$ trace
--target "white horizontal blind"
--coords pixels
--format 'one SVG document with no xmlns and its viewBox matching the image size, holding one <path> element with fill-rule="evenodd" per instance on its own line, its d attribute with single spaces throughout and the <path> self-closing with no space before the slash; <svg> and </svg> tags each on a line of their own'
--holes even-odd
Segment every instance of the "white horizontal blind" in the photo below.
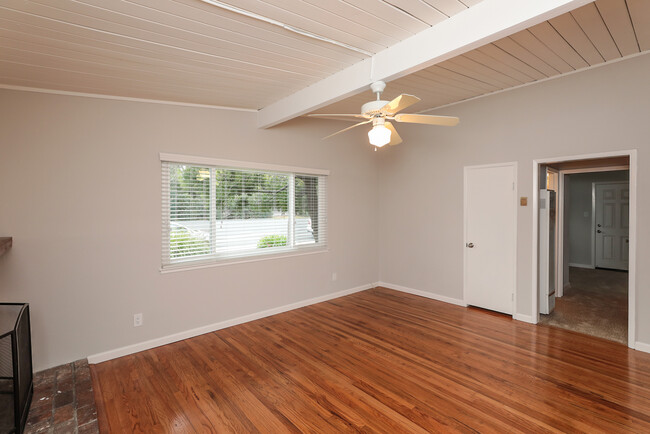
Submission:
<svg viewBox="0 0 650 434">
<path fill-rule="evenodd" d="M 162 268 L 185 265 L 189 262 L 221 260 L 325 247 L 327 243 L 327 176 L 319 174 L 276 172 L 162 161 L 163 227 Z"/>
</svg>

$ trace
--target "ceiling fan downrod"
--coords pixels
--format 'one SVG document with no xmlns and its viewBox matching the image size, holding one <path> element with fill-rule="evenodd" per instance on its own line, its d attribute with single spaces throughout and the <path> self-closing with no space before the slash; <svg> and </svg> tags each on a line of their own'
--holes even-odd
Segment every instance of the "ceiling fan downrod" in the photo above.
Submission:
<svg viewBox="0 0 650 434">
<path fill-rule="evenodd" d="M 370 85 L 372 92 L 376 94 L 377 98 L 376 100 L 379 101 L 381 98 L 381 93 L 385 90 L 386 84 L 384 81 L 377 81 L 375 82 L 374 82 Z"/>
</svg>

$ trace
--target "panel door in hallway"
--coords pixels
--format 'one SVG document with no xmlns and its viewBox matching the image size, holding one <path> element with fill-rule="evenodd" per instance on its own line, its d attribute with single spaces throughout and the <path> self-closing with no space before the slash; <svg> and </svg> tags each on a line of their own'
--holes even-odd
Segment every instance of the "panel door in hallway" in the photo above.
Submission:
<svg viewBox="0 0 650 434">
<path fill-rule="evenodd" d="M 509 314 L 514 312 L 513 302 L 514 298 L 516 271 L 516 166 L 514 162 L 501 165 L 465 167 L 465 257 L 464 284 L 465 302 L 471 305 Z"/>
<path fill-rule="evenodd" d="M 595 267 L 624 270 L 628 270 L 629 232 L 629 182 L 615 182 L 613 183 L 594 183 L 595 207 Z"/>
</svg>

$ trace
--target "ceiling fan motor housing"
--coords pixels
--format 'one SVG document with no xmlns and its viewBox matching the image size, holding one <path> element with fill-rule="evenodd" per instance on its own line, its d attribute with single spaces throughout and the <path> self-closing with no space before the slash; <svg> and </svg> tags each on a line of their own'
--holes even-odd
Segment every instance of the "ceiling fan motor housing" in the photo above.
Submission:
<svg viewBox="0 0 650 434">
<path fill-rule="evenodd" d="M 389 101 L 381 100 L 380 97 L 381 93 L 385 90 L 386 83 L 382 81 L 376 81 L 371 84 L 370 87 L 373 93 L 377 94 L 377 100 L 369 102 L 363 105 L 361 109 L 361 114 L 366 115 L 370 115 L 378 113 L 380 109 L 384 107 Z"/>
<path fill-rule="evenodd" d="M 389 101 L 381 100 L 377 100 L 375 101 L 371 101 L 367 103 L 364 104 L 361 109 L 361 114 L 372 114 L 379 111 L 382 108 L 387 104 L 389 103 Z"/>
</svg>

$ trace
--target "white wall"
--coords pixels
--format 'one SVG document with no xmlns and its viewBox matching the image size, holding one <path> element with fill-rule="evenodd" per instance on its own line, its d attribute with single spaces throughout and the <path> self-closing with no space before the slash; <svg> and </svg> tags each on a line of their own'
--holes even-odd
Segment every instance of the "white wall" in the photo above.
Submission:
<svg viewBox="0 0 650 434">
<path fill-rule="evenodd" d="M 518 208 L 517 313 L 531 316 L 532 268 L 532 160 L 537 159 L 638 148 L 638 222 L 650 221 L 650 203 L 647 199 L 650 186 L 650 79 L 650 55 L 643 55 L 617 63 L 441 109 L 437 113 L 460 116 L 461 124 L 453 128 L 437 128 L 415 125 L 398 125 L 404 144 L 382 151 L 379 170 L 379 241 L 380 280 L 453 298 L 462 298 L 463 279 L 463 166 L 514 161 L 518 162 L 518 195 L 529 197 L 529 206 Z M 650 268 L 639 266 L 637 277 L 637 341 L 650 342 Z M 650 262 L 650 227 L 638 224 L 638 261 L 640 265 Z"/>
<path fill-rule="evenodd" d="M 1 90 L 0 101 L 0 234 L 14 237 L 14 248 L 0 259 L 0 300 L 27 302 L 31 304 L 35 369 L 39 370 L 85 356 L 373 282 L 377 277 L 376 234 L 377 178 L 375 153 L 354 134 L 324 143 L 319 139 L 341 127 L 341 123 L 299 119 L 276 129 L 256 130 L 254 113 L 10 91 Z M 161 174 L 159 152 L 175 153 L 315 168 L 329 169 L 329 253 L 325 253 L 167 274 L 159 273 L 161 250 Z M 133 313 L 144 313 L 144 326 L 133 329 Z M 339 273 L 337 282 L 330 281 L 333 271 Z"/>
<path fill-rule="evenodd" d="M 568 219 L 569 245 L 569 252 L 568 259 L 570 264 L 593 266 L 592 260 L 592 182 L 629 181 L 629 171 L 613 171 L 607 172 L 586 173 L 565 175 L 565 180 L 570 179 L 569 189 L 570 201 L 566 202 L 565 212 Z"/>
</svg>

